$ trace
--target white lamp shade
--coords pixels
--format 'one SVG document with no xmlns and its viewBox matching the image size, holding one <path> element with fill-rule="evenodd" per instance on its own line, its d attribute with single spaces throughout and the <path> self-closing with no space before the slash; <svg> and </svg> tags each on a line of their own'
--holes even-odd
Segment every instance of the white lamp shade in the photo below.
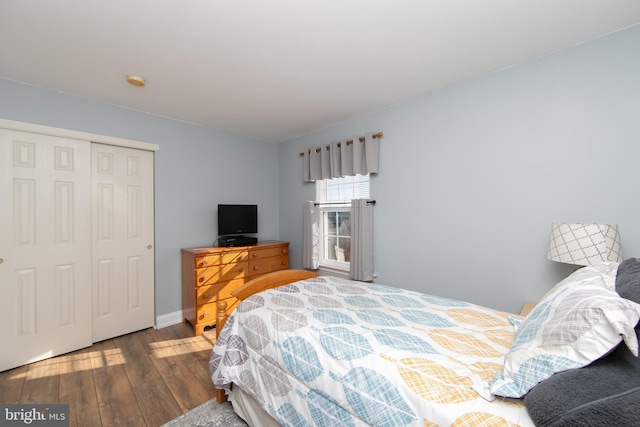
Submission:
<svg viewBox="0 0 640 427">
<path fill-rule="evenodd" d="M 554 261 L 583 266 L 592 265 L 603 262 L 610 261 L 621 262 L 623 259 L 619 233 L 617 225 L 603 224 L 563 223 L 553 223 L 549 244 L 547 258 Z"/>
</svg>

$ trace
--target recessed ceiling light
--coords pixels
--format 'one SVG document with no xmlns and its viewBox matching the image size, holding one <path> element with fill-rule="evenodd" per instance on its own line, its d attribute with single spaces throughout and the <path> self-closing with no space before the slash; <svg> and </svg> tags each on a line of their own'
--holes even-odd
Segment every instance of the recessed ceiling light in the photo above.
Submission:
<svg viewBox="0 0 640 427">
<path fill-rule="evenodd" d="M 140 87 L 145 86 L 145 79 L 139 76 L 133 75 L 127 75 L 126 79 L 128 83 L 135 86 L 139 86 Z"/>
</svg>

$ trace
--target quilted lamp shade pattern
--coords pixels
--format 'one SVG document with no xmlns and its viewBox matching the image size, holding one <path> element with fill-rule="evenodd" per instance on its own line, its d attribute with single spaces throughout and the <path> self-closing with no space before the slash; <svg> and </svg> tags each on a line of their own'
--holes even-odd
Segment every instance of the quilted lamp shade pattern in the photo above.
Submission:
<svg viewBox="0 0 640 427">
<path fill-rule="evenodd" d="M 553 223 L 549 244 L 547 258 L 553 261 L 582 266 L 592 265 L 608 261 L 623 262 L 618 225 L 585 223 Z"/>
</svg>

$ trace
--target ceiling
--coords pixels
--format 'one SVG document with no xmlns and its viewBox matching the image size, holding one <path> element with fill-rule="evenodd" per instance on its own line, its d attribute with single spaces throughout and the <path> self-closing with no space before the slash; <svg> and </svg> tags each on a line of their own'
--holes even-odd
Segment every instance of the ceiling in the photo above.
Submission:
<svg viewBox="0 0 640 427">
<path fill-rule="evenodd" d="M 0 5 L 0 77 L 267 141 L 280 142 L 393 105 L 448 85 L 550 53 L 640 22 L 640 0 L 227 0 L 1 0 Z M 145 77 L 146 87 L 136 87 L 125 83 L 128 73 Z"/>
</svg>

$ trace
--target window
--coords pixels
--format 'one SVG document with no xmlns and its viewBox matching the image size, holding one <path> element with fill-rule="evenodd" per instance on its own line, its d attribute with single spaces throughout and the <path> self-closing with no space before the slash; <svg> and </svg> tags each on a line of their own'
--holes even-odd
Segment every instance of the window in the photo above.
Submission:
<svg viewBox="0 0 640 427">
<path fill-rule="evenodd" d="M 319 207 L 320 215 L 320 254 L 319 263 L 321 267 L 329 268 L 344 271 L 349 271 L 350 265 L 351 231 L 350 211 L 352 199 L 369 198 L 369 191 L 370 185 L 369 174 L 316 181 L 316 201 L 322 203 Z"/>
</svg>

